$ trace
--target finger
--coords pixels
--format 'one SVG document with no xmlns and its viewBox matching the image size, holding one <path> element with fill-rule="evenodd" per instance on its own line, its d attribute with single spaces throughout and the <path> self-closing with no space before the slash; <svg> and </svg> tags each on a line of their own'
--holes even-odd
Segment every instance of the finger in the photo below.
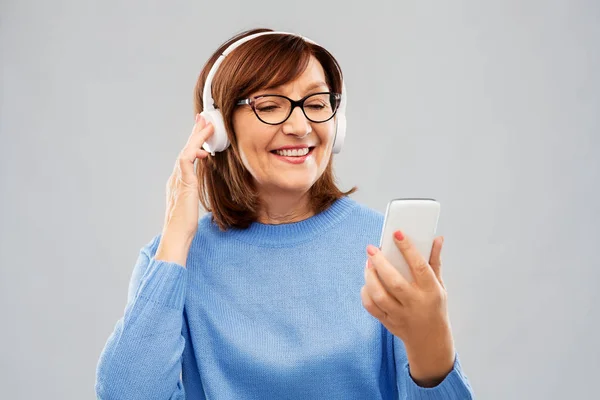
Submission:
<svg viewBox="0 0 600 400">
<path fill-rule="evenodd" d="M 433 243 L 430 257 L 429 264 L 433 270 L 434 273 L 439 282 L 443 285 L 441 275 L 441 252 L 443 244 L 443 237 L 439 237 L 435 238 Z"/>
<path fill-rule="evenodd" d="M 376 272 L 376 275 L 386 291 L 390 293 L 398 302 L 402 303 L 410 297 L 413 289 L 410 284 L 394 266 L 388 261 L 380 250 L 374 246 L 370 245 L 367 248 L 368 259 Z"/>
<path fill-rule="evenodd" d="M 183 160 L 188 161 L 193 163 L 198 156 L 198 150 L 201 150 L 203 145 L 207 139 L 211 136 L 214 131 L 212 124 L 208 123 L 203 128 L 198 131 L 193 133 L 190 137 L 187 144 L 182 151 L 180 156 Z"/>
<path fill-rule="evenodd" d="M 189 137 L 185 147 L 190 147 L 195 149 L 201 147 L 204 143 L 212 134 L 214 130 L 212 123 L 207 123 L 205 119 L 199 114 L 197 114 L 195 123 L 190 136 Z"/>
<path fill-rule="evenodd" d="M 387 314 L 395 315 L 401 311 L 402 305 L 392 294 L 387 291 L 376 271 L 374 266 L 371 268 L 367 268 L 365 272 L 365 285 L 367 293 L 376 305 Z"/>
<path fill-rule="evenodd" d="M 176 163 L 176 169 L 173 175 L 175 177 L 181 177 L 181 182 L 187 185 L 194 186 L 197 180 L 196 175 L 198 170 L 195 161 L 198 159 L 203 159 L 208 157 L 209 153 L 202 149 L 196 148 L 196 149 L 185 147 L 182 151 L 179 156 Z M 173 184 L 173 182 L 169 182 L 169 186 Z"/>
<path fill-rule="evenodd" d="M 190 144 L 190 143 L 197 134 L 206 126 L 206 122 L 204 118 L 198 113 L 195 117 L 195 121 L 189 136 L 186 142 L 186 146 Z"/>
<path fill-rule="evenodd" d="M 200 160 L 205 158 L 208 157 L 209 153 L 206 151 L 202 149 L 197 149 L 196 152 L 196 159 L 192 162 L 194 166 L 193 170 L 195 174 L 198 170 L 198 166 L 195 162 L 196 160 Z"/>
<path fill-rule="evenodd" d="M 369 313 L 379 320 L 382 321 L 387 319 L 387 314 L 377 306 L 367 292 L 365 285 L 361 289 L 360 293 L 363 306 Z"/>
<path fill-rule="evenodd" d="M 185 148 L 180 154 L 177 160 L 177 164 L 183 173 L 185 168 L 187 171 L 187 167 L 183 165 L 189 163 L 194 164 L 197 159 L 203 159 L 208 157 L 209 153 L 202 149 L 196 149 L 193 155 L 192 153 L 192 149 Z"/>
<path fill-rule="evenodd" d="M 436 283 L 437 279 L 430 265 L 415 247 L 411 239 L 405 235 L 400 230 L 394 233 L 394 241 L 405 259 L 410 268 L 416 284 L 420 287 L 426 289 L 432 288 Z"/>
<path fill-rule="evenodd" d="M 196 152 L 196 158 L 201 159 L 208 157 L 209 153 L 206 151 L 202 149 L 197 149 Z"/>
</svg>

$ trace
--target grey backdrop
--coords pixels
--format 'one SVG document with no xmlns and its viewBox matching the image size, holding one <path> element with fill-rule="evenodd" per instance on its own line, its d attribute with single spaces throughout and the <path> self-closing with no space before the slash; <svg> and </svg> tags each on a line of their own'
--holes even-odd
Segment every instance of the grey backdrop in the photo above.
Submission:
<svg viewBox="0 0 600 400">
<path fill-rule="evenodd" d="M 440 232 L 446 236 L 444 261 L 455 339 L 465 367 L 479 399 L 596 399 L 600 351 L 597 241 L 600 210 L 599 191 L 600 5 L 593 1 L 527 1 L 379 2 L 271 1 L 155 2 L 2 0 L 0 11 L 2 87 L 0 117 L 0 344 L 0 397 L 4 399 L 92 399 L 98 355 L 125 306 L 128 282 L 139 248 L 162 229 L 165 182 L 192 126 L 192 88 L 202 65 L 220 43 L 241 30 L 262 26 L 301 33 L 330 49 L 340 61 L 347 79 L 349 129 L 345 149 L 334 161 L 341 186 L 359 185 L 355 199 L 383 212 L 389 198 L 401 196 L 432 196 L 442 201 Z"/>
</svg>

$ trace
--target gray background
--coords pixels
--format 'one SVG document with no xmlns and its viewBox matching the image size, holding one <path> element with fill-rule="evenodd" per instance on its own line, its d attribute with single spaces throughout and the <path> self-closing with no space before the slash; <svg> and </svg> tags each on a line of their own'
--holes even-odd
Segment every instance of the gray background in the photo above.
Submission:
<svg viewBox="0 0 600 400">
<path fill-rule="evenodd" d="M 347 79 L 349 132 L 344 150 L 334 161 L 342 187 L 360 186 L 353 198 L 383 212 L 389 198 L 404 196 L 438 197 L 443 206 L 439 232 L 446 236 L 444 261 L 455 339 L 465 367 L 479 399 L 588 399 L 597 396 L 600 316 L 597 285 L 600 275 L 595 246 L 600 218 L 599 183 L 600 37 L 600 5 L 592 1 L 538 1 L 368 2 L 282 1 L 207 2 L 2 0 L 0 14 L 2 84 L 0 118 L 0 347 L 0 397 L 6 399 L 92 399 L 98 355 L 125 306 L 128 282 L 139 248 L 161 230 L 164 208 L 164 187 L 180 148 L 184 145 L 192 125 L 192 88 L 202 65 L 219 44 L 241 30 L 262 26 L 301 33 L 327 47 L 340 61 Z"/>
</svg>

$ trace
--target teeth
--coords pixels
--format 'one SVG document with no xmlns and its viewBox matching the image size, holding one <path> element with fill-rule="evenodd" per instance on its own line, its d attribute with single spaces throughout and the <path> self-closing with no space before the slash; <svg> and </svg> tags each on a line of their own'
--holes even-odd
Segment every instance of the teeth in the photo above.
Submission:
<svg viewBox="0 0 600 400">
<path fill-rule="evenodd" d="M 309 151 L 309 149 L 307 148 L 303 148 L 303 149 L 283 150 L 277 150 L 276 153 L 281 156 L 293 157 L 302 156 L 306 155 Z"/>
</svg>

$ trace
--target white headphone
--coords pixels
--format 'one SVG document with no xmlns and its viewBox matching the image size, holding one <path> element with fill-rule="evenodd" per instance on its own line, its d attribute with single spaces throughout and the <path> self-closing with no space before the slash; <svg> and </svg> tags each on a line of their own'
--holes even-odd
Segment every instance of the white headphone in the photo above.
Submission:
<svg viewBox="0 0 600 400">
<path fill-rule="evenodd" d="M 252 39 L 263 35 L 272 34 L 279 34 L 300 36 L 293 33 L 268 31 L 247 36 L 231 44 L 219 57 L 213 65 L 207 76 L 203 91 L 203 102 L 204 110 L 201 114 L 207 122 L 212 122 L 214 129 L 214 133 L 203 145 L 204 150 L 214 156 L 215 152 L 222 152 L 230 145 L 221 112 L 214 107 L 214 101 L 212 97 L 212 80 L 218 68 L 226 56 L 233 50 L 240 45 Z M 339 153 L 344 142 L 346 130 L 346 118 L 345 114 L 346 102 L 346 88 L 342 80 L 342 91 L 340 104 L 336 112 L 337 118 L 336 130 L 332 153 Z M 307 38 L 301 36 L 306 41 L 316 45 L 315 42 Z"/>
</svg>

